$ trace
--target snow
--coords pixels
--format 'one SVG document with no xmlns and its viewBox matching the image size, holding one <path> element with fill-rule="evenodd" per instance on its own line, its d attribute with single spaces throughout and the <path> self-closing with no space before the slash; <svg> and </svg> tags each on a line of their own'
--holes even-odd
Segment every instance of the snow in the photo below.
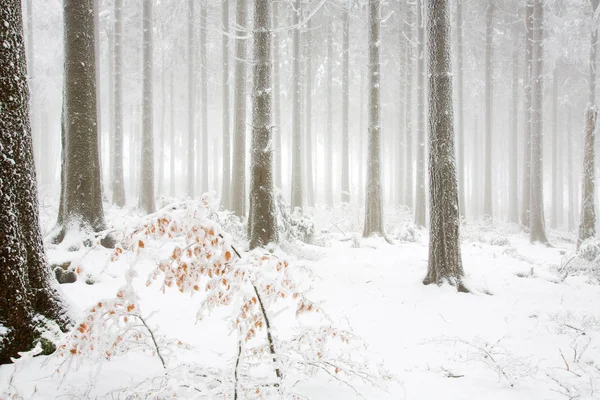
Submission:
<svg viewBox="0 0 600 400">
<path fill-rule="evenodd" d="M 389 242 L 381 238 L 360 239 L 361 216 L 356 208 L 346 207 L 329 211 L 319 208 L 311 210 L 321 236 L 314 240 L 325 247 L 296 242 L 284 244 L 276 251 L 286 253 L 290 264 L 306 267 L 311 275 L 312 297 L 329 315 L 332 325 L 350 330 L 368 344 L 366 353 L 373 363 L 380 363 L 394 378 L 381 383 L 383 389 L 352 381 L 353 389 L 322 373 L 300 381 L 294 390 L 312 399 L 357 398 L 354 388 L 368 399 L 565 399 L 569 391 L 583 399 L 599 398 L 600 393 L 592 391 L 600 382 L 600 372 L 590 366 L 600 366 L 600 287 L 587 275 L 563 276 L 556 271 L 573 250 L 573 233 L 550 231 L 550 239 L 555 247 L 529 244 L 527 235 L 513 225 L 491 226 L 481 223 L 466 224 L 462 231 L 462 254 L 469 294 L 459 293 L 452 287 L 423 286 L 422 280 L 426 273 L 428 236 L 425 230 L 417 231 L 407 218 L 408 213 L 387 212 L 386 232 L 392 232 Z M 0 398 L 16 393 L 26 399 L 83 398 L 117 398 L 124 393 L 115 391 L 143 387 L 149 378 L 160 377 L 163 372 L 159 359 L 150 353 L 133 350 L 104 361 L 83 358 L 63 376 L 52 371 L 66 368 L 57 357 L 40 356 L 19 364 L 0 366 Z M 158 266 L 150 257 L 136 259 L 132 283 L 139 296 L 139 305 L 154 333 L 190 345 L 176 348 L 167 358 L 176 364 L 201 364 L 209 368 L 231 368 L 237 352 L 236 335 L 225 320 L 227 314 L 218 310 L 207 318 L 197 322 L 196 317 L 202 298 L 168 289 L 163 295 L 156 284 L 146 287 L 147 276 Z M 84 249 L 70 253 L 60 246 L 47 248 L 50 262 L 63 262 L 68 256 L 97 282 L 88 286 L 83 279 L 61 288 L 79 316 L 100 300 L 112 297 L 125 283 L 133 257 L 121 257 L 115 262 L 109 262 L 112 250 Z M 118 229 L 139 224 L 142 218 L 131 211 L 108 209 L 108 223 L 118 221 Z M 180 384 L 190 379 L 192 368 L 185 367 L 169 385 Z M 276 332 L 286 331 L 288 319 L 277 316 L 273 323 Z M 166 242 L 164 251 L 171 252 L 173 247 Z M 198 394 L 190 393 L 185 398 L 198 398 Z"/>
</svg>

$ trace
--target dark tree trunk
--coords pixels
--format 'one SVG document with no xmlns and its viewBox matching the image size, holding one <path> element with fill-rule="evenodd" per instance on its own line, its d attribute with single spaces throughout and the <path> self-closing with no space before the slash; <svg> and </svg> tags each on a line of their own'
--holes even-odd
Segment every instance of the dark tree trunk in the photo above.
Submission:
<svg viewBox="0 0 600 400">
<path fill-rule="evenodd" d="M 457 92 L 457 114 L 456 116 L 457 152 L 458 190 L 459 190 L 459 208 L 461 216 L 466 217 L 465 186 L 465 152 L 464 129 L 464 107 L 463 68 L 463 14 L 462 10 L 463 0 L 456 0 L 456 11 L 457 61 L 457 70 L 456 74 L 457 78 L 456 84 Z"/>
<path fill-rule="evenodd" d="M 29 92 L 27 84 L 27 71 L 23 35 L 23 25 L 20 0 L 5 0 L 0 8 L 0 42 L 5 45 L 0 47 L 0 192 L 4 201 L 0 210 L 0 324 L 8 330 L 7 334 L 0 336 L 0 364 L 11 363 L 11 357 L 18 357 L 18 352 L 31 349 L 40 335 L 36 330 L 36 318 L 40 314 L 57 322 L 61 328 L 66 328 L 70 321 L 60 295 L 46 262 L 38 218 L 38 203 L 31 131 L 29 116 Z"/>
<path fill-rule="evenodd" d="M 272 88 L 271 73 L 272 69 L 271 50 L 271 0 L 255 0 L 254 19 L 254 71 L 252 135 L 251 160 L 250 215 L 249 221 L 250 243 L 251 249 L 277 241 L 275 202 L 273 190 L 273 153 L 270 145 L 272 138 Z"/>
<path fill-rule="evenodd" d="M 383 202 L 381 178 L 381 151 L 380 147 L 381 135 L 381 103 L 380 40 L 381 0 L 369 0 L 369 23 L 369 53 L 368 57 L 369 65 L 369 135 L 368 151 L 365 213 L 365 220 L 363 236 L 368 237 L 374 234 L 384 236 L 383 221 Z"/>
<path fill-rule="evenodd" d="M 98 148 L 97 112 L 96 103 L 96 83 L 93 0 L 64 0 L 64 38 L 65 70 L 62 124 L 62 138 L 63 166 L 61 188 L 61 205 L 58 220 L 60 232 L 56 238 L 60 242 L 64 236 L 65 230 L 72 229 L 88 231 L 98 231 L 104 229 L 104 219 L 100 178 L 100 166 Z"/>
<path fill-rule="evenodd" d="M 429 54 L 429 157 L 430 231 L 428 271 L 423 284 L 437 284 L 448 283 L 454 286 L 460 291 L 467 291 L 461 282 L 464 274 L 462 265 L 459 234 L 460 222 L 459 205 L 455 156 L 453 122 L 451 58 L 450 51 L 450 27 L 447 0 L 439 0 L 429 3 L 427 15 L 427 46 Z"/>
</svg>

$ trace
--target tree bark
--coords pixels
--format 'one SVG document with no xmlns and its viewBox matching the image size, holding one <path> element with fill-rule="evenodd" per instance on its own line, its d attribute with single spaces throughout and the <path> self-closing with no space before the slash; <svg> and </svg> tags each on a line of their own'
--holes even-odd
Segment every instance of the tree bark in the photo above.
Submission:
<svg viewBox="0 0 600 400">
<path fill-rule="evenodd" d="M 281 91 L 280 78 L 281 74 L 280 69 L 280 33 L 275 31 L 272 36 L 273 46 L 273 58 L 274 62 L 273 71 L 273 102 L 274 109 L 273 113 L 275 130 L 273 133 L 274 137 L 274 185 L 280 189 L 282 186 L 282 143 L 283 127 L 281 121 Z M 274 31 L 279 27 L 279 2 L 273 2 L 272 6 L 273 18 L 273 25 Z"/>
<path fill-rule="evenodd" d="M 251 249 L 277 241 L 276 219 L 272 169 L 273 165 L 273 154 L 270 145 L 272 138 L 272 90 L 271 73 L 272 69 L 271 50 L 271 0 L 255 0 L 254 19 L 254 65 L 252 143 L 250 205 L 250 245 Z"/>
<path fill-rule="evenodd" d="M 519 96 L 519 81 L 518 77 L 519 71 L 519 58 L 518 33 L 513 33 L 513 40 L 514 46 L 512 58 L 512 107 L 510 116 L 511 126 L 511 130 L 509 158 L 509 190 L 508 213 L 508 221 L 512 223 L 519 223 L 518 202 L 518 159 L 517 155 L 518 151 L 518 138 L 519 134 L 518 129 L 518 119 L 519 110 L 518 106 Z"/>
<path fill-rule="evenodd" d="M 332 26 L 334 18 L 331 15 L 327 27 L 327 60 L 326 64 L 327 72 L 327 129 L 325 141 L 324 161 L 325 189 L 325 201 L 328 208 L 333 208 L 333 158 L 334 154 L 333 147 L 333 31 Z"/>
<path fill-rule="evenodd" d="M 383 205 L 381 175 L 381 96 L 380 43 L 381 0 L 370 0 L 368 5 L 369 11 L 369 57 L 369 133 L 367 175 L 365 217 L 363 236 L 368 237 L 374 234 L 384 236 L 383 219 Z"/>
<path fill-rule="evenodd" d="M 18 352 L 30 350 L 41 335 L 36 329 L 39 324 L 38 315 L 42 315 L 57 322 L 63 330 L 71 323 L 46 261 L 39 224 L 39 211 L 29 111 L 29 94 L 21 8 L 20 0 L 5 0 L 0 10 L 0 42 L 5 45 L 0 47 L 0 190 L 4 203 L 0 210 L 0 324 L 9 331 L 0 337 L 0 364 L 11 363 L 11 357 L 18 357 Z"/>
<path fill-rule="evenodd" d="M 531 164 L 531 143 L 532 129 L 531 125 L 532 117 L 531 109 L 532 105 L 532 86 L 533 40 L 533 0 L 527 0 L 525 11 L 525 26 L 526 30 L 525 47 L 525 59 L 524 97 L 525 121 L 524 148 L 523 179 L 523 189 L 521 213 L 521 225 L 529 229 L 530 224 Z"/>
<path fill-rule="evenodd" d="M 405 61 L 406 61 L 406 81 L 407 85 L 405 95 L 405 138 L 406 142 L 405 146 L 406 162 L 405 203 L 411 210 L 414 206 L 414 161 L 413 157 L 414 141 L 413 116 L 412 106 L 413 100 L 413 60 L 412 56 L 413 44 L 413 35 L 414 7 L 413 3 L 407 2 L 406 25 L 406 43 L 407 49 Z"/>
<path fill-rule="evenodd" d="M 306 174 L 306 200 L 309 207 L 314 207 L 315 203 L 313 160 L 312 129 L 312 64 L 312 32 L 312 19 L 308 19 L 306 23 L 304 43 L 304 55 L 305 74 L 304 79 L 305 83 L 305 108 L 304 113 L 306 118 L 305 135 L 305 164 L 304 166 Z"/>
<path fill-rule="evenodd" d="M 457 54 L 457 69 L 456 74 L 457 78 L 456 82 L 457 94 L 456 121 L 457 147 L 457 163 L 458 179 L 459 201 L 459 207 L 460 213 L 463 218 L 466 216 L 465 188 L 466 184 L 465 179 L 465 151 L 464 128 L 464 81 L 463 76 L 464 72 L 463 61 L 463 11 L 462 13 L 463 0 L 456 0 L 456 28 L 457 44 L 456 48 Z"/>
<path fill-rule="evenodd" d="M 429 3 L 427 15 L 427 46 L 429 54 L 429 157 L 430 231 L 428 270 L 423 284 L 437 284 L 448 283 L 454 286 L 460 291 L 467 291 L 461 282 L 464 274 L 462 265 L 459 234 L 460 222 L 457 175 L 456 171 L 453 124 L 452 83 L 450 45 L 450 25 L 447 0 L 440 0 Z"/>
<path fill-rule="evenodd" d="M 493 24 L 494 0 L 488 0 L 486 15 L 486 40 L 485 63 L 485 118 L 486 122 L 485 129 L 485 162 L 484 193 L 484 208 L 483 213 L 485 218 L 493 219 L 492 182 L 493 177 L 492 172 L 493 157 L 492 148 L 492 139 L 493 135 L 492 130 L 493 124 L 492 120 L 493 100 L 493 69 L 492 65 L 493 53 Z"/>
<path fill-rule="evenodd" d="M 342 148 L 341 157 L 342 161 L 341 170 L 341 197 L 342 203 L 350 203 L 350 186 L 349 165 L 350 161 L 349 144 L 349 55 L 350 51 L 349 34 L 349 27 L 350 23 L 349 14 L 349 1 L 342 5 L 342 34 L 343 38 L 342 49 Z"/>
</svg>

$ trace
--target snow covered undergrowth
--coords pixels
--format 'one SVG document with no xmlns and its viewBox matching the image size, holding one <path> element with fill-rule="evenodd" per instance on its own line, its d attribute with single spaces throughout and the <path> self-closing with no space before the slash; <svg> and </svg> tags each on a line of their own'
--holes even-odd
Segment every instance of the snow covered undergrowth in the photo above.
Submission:
<svg viewBox="0 0 600 400">
<path fill-rule="evenodd" d="M 490 227 L 483 224 L 469 224 L 464 227 L 462 253 L 470 294 L 460 294 L 450 287 L 423 286 L 421 282 L 427 266 L 427 235 L 425 231 L 412 231 L 405 211 L 388 212 L 388 228 L 392 245 L 386 239 L 361 239 L 359 210 L 348 208 L 328 212 L 320 207 L 310 211 L 317 223 L 315 241 L 319 246 L 296 243 L 281 244 L 290 264 L 309 268 L 313 299 L 329 314 L 333 326 L 350 330 L 367 343 L 366 353 L 375 364 L 381 363 L 396 379 L 380 380 L 383 389 L 350 379 L 351 387 L 339 383 L 336 374 L 319 373 L 294 385 L 294 392 L 312 399 L 358 399 L 355 389 L 368 399 L 587 399 L 600 398 L 600 286 L 587 274 L 565 275 L 562 269 L 574 247 L 572 234 L 551 231 L 552 248 L 529 244 L 527 236 L 513 226 Z M 237 351 L 237 338 L 225 321 L 227 313 L 217 309 L 211 316 L 195 323 L 202 298 L 169 290 L 162 294 L 158 283 L 146 286 L 147 278 L 157 266 L 157 261 L 147 257 L 134 265 L 133 286 L 138 294 L 140 311 L 155 334 L 174 341 L 165 357 L 173 369 L 185 364 L 172 374 L 171 385 L 186 385 L 194 374 L 204 374 L 204 380 L 228 378 L 219 374 L 232 371 Z M 0 367 L 0 395 L 17 394 L 26 399 L 82 398 L 124 398 L 135 390 L 149 386 L 164 374 L 161 362 L 153 350 L 144 352 L 134 349 L 105 361 L 81 358 L 68 369 L 55 357 L 37 357 L 18 364 Z M 85 278 L 61 287 L 79 317 L 104 298 L 112 298 L 125 283 L 131 257 L 122 257 L 110 263 L 112 251 L 103 249 L 82 249 L 67 255 L 66 248 L 48 248 L 51 263 L 61 263 L 67 258 L 81 268 L 80 274 L 93 279 L 94 285 L 85 284 Z M 142 218 L 125 210 L 110 209 L 108 220 L 119 230 L 139 224 Z M 272 322 L 277 333 L 285 332 L 292 322 L 283 315 Z M 201 398 L 201 392 L 186 392 L 180 398 Z"/>
</svg>

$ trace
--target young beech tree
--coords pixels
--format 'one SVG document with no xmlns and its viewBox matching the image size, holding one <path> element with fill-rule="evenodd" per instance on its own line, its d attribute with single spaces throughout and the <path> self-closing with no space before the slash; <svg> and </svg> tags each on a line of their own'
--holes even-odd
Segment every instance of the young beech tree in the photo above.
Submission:
<svg viewBox="0 0 600 400">
<path fill-rule="evenodd" d="M 295 0 L 293 14 L 293 67 L 292 82 L 293 100 L 292 123 L 292 174 L 291 197 L 291 208 L 303 207 L 303 184 L 301 158 L 302 152 L 302 127 L 301 112 L 302 90 L 301 83 L 300 44 L 301 38 L 300 31 L 301 1 Z"/>
<path fill-rule="evenodd" d="M 153 95 L 152 72 L 153 58 L 152 51 L 153 47 L 152 42 L 152 6 L 153 0 L 146 0 L 143 4 L 143 73 L 142 118 L 143 130 L 141 144 L 141 163 L 140 184 L 140 195 L 139 204 L 141 209 L 147 213 L 151 213 L 155 211 L 154 193 L 154 166 L 153 131 Z"/>
<path fill-rule="evenodd" d="M 62 329 L 67 327 L 69 320 L 52 276 L 46 262 L 38 218 L 38 204 L 31 129 L 29 118 L 29 95 L 20 0 L 4 0 L 0 9 L 0 55 L 0 192 L 2 196 L 2 206 L 0 210 L 0 327 L 4 328 L 0 332 L 0 364 L 11 363 L 11 357 L 18 357 L 18 352 L 32 349 L 39 334 L 35 327 L 40 324 L 40 316 L 56 321 Z M 70 7 L 79 2 L 74 0 L 65 2 Z M 89 16 L 93 18 L 90 5 Z"/>
<path fill-rule="evenodd" d="M 460 291 L 468 291 L 462 284 L 463 270 L 461 257 L 459 231 L 460 222 L 454 140 L 450 43 L 450 29 L 448 0 L 440 0 L 429 3 L 427 14 L 427 47 L 429 54 L 429 116 L 429 181 L 430 203 L 430 235 L 428 269 L 424 284 L 441 284 L 446 282 L 454 286 Z"/>
<path fill-rule="evenodd" d="M 380 147 L 381 129 L 381 85 L 380 62 L 380 38 L 381 0 L 369 0 L 369 25 L 369 110 L 369 125 L 368 134 L 369 138 L 368 151 L 366 196 L 365 213 L 365 220 L 363 236 L 367 237 L 373 234 L 383 235 L 383 206 L 381 176 L 381 151 Z"/>
<path fill-rule="evenodd" d="M 268 244 L 277 240 L 275 205 L 273 189 L 273 153 L 271 148 L 272 132 L 272 98 L 271 73 L 272 69 L 271 50 L 271 0 L 255 0 L 254 19 L 254 60 L 252 105 L 253 111 L 251 157 L 251 175 L 249 224 L 250 244 L 251 249 Z"/>
<path fill-rule="evenodd" d="M 122 1 L 116 0 L 114 6 L 114 46 L 113 50 L 114 54 L 114 64 L 113 95 L 114 101 L 113 120 L 114 124 L 113 131 L 113 139 L 111 156 L 112 160 L 112 202 L 119 207 L 124 207 L 126 199 L 125 195 L 123 163 L 123 95 L 122 91 L 123 79 L 123 63 L 122 56 L 123 30 Z"/>
<path fill-rule="evenodd" d="M 93 0 L 64 1 L 64 69 L 65 75 L 63 96 L 62 135 L 62 157 L 61 192 L 56 241 L 62 241 L 66 230 L 73 229 L 98 231 L 104 229 L 104 220 L 98 147 L 97 115 Z"/>
</svg>

